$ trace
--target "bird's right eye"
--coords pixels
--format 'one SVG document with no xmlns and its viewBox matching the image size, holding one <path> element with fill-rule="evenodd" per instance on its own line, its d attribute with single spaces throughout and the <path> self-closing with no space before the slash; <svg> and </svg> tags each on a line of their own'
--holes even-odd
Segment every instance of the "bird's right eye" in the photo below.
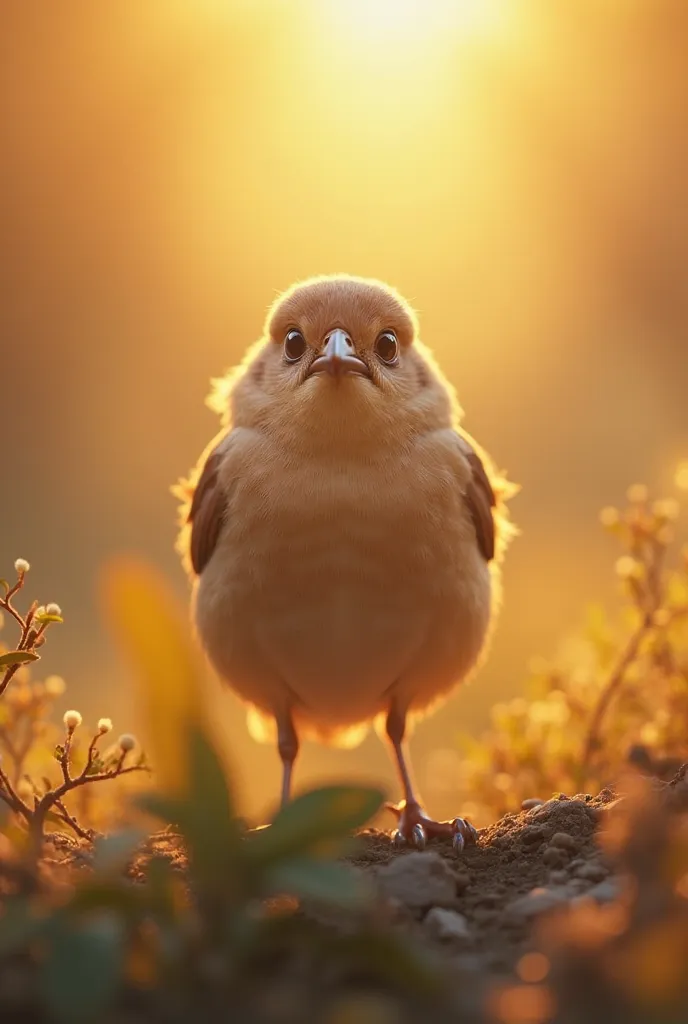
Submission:
<svg viewBox="0 0 688 1024">
<path fill-rule="evenodd" d="M 297 362 L 305 353 L 307 346 L 304 336 L 300 331 L 293 329 L 287 333 L 284 343 L 284 351 L 285 357 L 288 362 Z"/>
</svg>

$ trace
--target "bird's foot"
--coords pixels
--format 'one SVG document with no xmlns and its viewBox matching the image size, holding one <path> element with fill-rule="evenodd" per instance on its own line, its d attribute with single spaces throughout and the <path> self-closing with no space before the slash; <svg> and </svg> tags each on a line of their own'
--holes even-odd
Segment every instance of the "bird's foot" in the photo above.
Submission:
<svg viewBox="0 0 688 1024">
<path fill-rule="evenodd" d="M 450 821 L 438 822 L 427 817 L 418 803 L 402 801 L 399 805 L 387 804 L 387 808 L 398 816 L 397 827 L 392 834 L 392 841 L 397 846 L 413 845 L 417 850 L 423 850 L 429 838 L 442 837 L 451 838 L 454 851 L 458 854 L 462 852 L 466 845 L 475 845 L 478 833 L 467 819 L 457 817 Z"/>
</svg>

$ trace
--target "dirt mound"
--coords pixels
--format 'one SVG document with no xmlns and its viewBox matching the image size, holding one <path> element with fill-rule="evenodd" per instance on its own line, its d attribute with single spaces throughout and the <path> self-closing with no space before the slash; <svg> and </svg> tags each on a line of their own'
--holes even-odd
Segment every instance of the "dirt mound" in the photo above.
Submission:
<svg viewBox="0 0 688 1024">
<path fill-rule="evenodd" d="M 532 921 L 542 912 L 586 894 L 603 903 L 616 897 L 616 886 L 608 865 L 593 835 L 604 808 L 614 800 L 614 794 L 606 790 L 599 796 L 580 795 L 570 798 L 563 796 L 507 816 L 479 833 L 478 842 L 457 857 L 448 841 L 433 840 L 423 853 L 394 847 L 387 833 L 371 830 L 361 834 L 362 847 L 351 863 L 373 877 L 382 897 L 399 925 L 422 936 L 424 940 L 456 956 L 457 966 L 498 973 L 510 972 L 528 946 Z"/>
</svg>

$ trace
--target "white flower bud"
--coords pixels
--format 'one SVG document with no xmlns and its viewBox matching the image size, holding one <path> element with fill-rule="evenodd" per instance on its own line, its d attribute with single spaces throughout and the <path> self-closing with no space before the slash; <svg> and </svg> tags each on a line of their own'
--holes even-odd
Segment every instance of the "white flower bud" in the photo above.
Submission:
<svg viewBox="0 0 688 1024">
<path fill-rule="evenodd" d="M 603 526 L 610 529 L 619 523 L 620 519 L 619 511 L 615 507 L 609 506 L 602 509 L 600 513 L 600 521 Z"/>
<path fill-rule="evenodd" d="M 130 734 L 122 734 L 118 740 L 118 746 L 123 753 L 133 750 L 136 745 L 136 738 Z"/>
<path fill-rule="evenodd" d="M 40 605 L 35 609 L 34 616 L 36 618 L 40 617 L 46 614 L 47 609 L 45 605 Z"/>
<path fill-rule="evenodd" d="M 61 616 L 62 612 L 61 608 L 56 602 L 52 602 L 47 605 L 45 610 L 48 615 L 54 615 Z"/>
<path fill-rule="evenodd" d="M 46 694 L 52 697 L 59 696 L 64 693 L 66 686 L 63 678 L 57 675 L 49 675 L 45 681 L 45 690 Z"/>
<path fill-rule="evenodd" d="M 639 580 L 643 578 L 644 572 L 643 565 L 636 559 L 629 555 L 625 555 L 618 559 L 615 566 L 616 573 L 621 579 L 628 580 Z"/>
<path fill-rule="evenodd" d="M 64 724 L 70 733 L 80 726 L 82 722 L 82 716 L 77 710 L 68 710 L 63 717 Z"/>
<path fill-rule="evenodd" d="M 14 567 L 17 574 L 22 575 L 29 571 L 30 565 L 28 561 L 22 558 L 15 559 Z"/>
<path fill-rule="evenodd" d="M 104 735 L 112 730 L 112 722 L 110 718 L 101 718 L 98 722 L 97 726 L 99 735 Z"/>
</svg>

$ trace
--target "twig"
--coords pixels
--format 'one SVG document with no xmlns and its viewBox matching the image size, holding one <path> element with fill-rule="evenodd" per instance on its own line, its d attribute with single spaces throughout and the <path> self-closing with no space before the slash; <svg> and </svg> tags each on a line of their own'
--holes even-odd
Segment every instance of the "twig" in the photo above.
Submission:
<svg viewBox="0 0 688 1024">
<path fill-rule="evenodd" d="M 624 682 L 627 671 L 637 656 L 641 645 L 646 636 L 656 627 L 655 616 L 662 603 L 662 563 L 664 551 L 662 546 L 655 543 L 649 560 L 650 564 L 646 566 L 648 586 L 646 595 L 638 595 L 638 601 L 642 616 L 640 623 L 629 638 L 598 698 L 590 719 L 583 750 L 583 764 L 586 765 L 599 748 L 602 724 L 609 705 Z"/>
<path fill-rule="evenodd" d="M 14 789 L 6 773 L 0 767 L 0 799 L 16 813 L 21 815 L 30 823 L 32 816 L 32 810 L 23 802 Z"/>
<path fill-rule="evenodd" d="M 44 795 L 37 803 L 33 813 L 29 813 L 30 831 L 33 841 L 34 853 L 38 856 L 42 843 L 44 826 L 47 815 L 51 810 L 68 793 L 84 785 L 110 780 L 130 773 L 151 770 L 146 766 L 135 765 L 128 767 L 122 767 L 123 758 L 121 757 L 114 769 L 88 776 L 80 775 L 76 777 L 69 776 L 60 786 Z"/>
<path fill-rule="evenodd" d="M 63 821 L 72 828 L 75 833 L 81 838 L 90 842 L 93 840 L 95 834 L 93 830 L 84 829 L 78 822 L 75 817 L 70 814 L 62 800 L 58 800 L 54 803 L 58 810 Z"/>
</svg>

